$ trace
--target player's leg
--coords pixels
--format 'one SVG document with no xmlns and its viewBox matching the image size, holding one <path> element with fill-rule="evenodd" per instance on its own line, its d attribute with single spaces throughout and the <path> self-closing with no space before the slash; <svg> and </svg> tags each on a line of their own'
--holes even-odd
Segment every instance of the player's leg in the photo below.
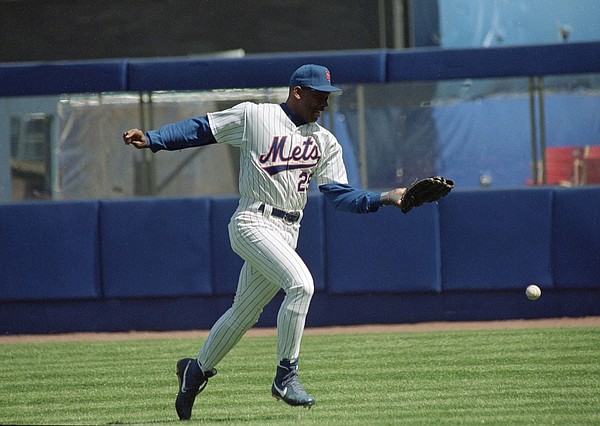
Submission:
<svg viewBox="0 0 600 426">
<path fill-rule="evenodd" d="M 299 356 L 300 346 L 311 299 L 314 292 L 314 285 L 312 276 L 303 262 L 301 261 L 293 267 L 294 274 L 294 278 L 283 281 L 282 286 L 285 292 L 285 296 L 278 313 L 277 322 L 278 333 L 277 348 L 279 360 L 297 360 Z"/>
<path fill-rule="evenodd" d="M 290 405 L 310 407 L 315 404 L 315 399 L 305 391 L 298 379 L 298 360 L 305 322 L 314 288 L 312 276 L 304 263 L 294 250 L 285 258 L 294 265 L 288 265 L 288 270 L 294 276 L 282 281 L 282 286 L 285 292 L 285 296 L 279 310 L 277 323 L 278 337 L 277 345 L 278 359 L 277 372 L 272 387 L 272 395 L 276 398 L 285 402 Z"/>
<path fill-rule="evenodd" d="M 278 317 L 278 353 L 281 360 L 278 367 L 279 389 L 283 389 L 283 396 L 273 388 L 273 395 L 292 405 L 311 406 L 315 402 L 302 388 L 297 379 L 297 360 L 307 312 L 314 289 L 312 277 L 307 267 L 295 251 L 298 227 L 291 227 L 278 219 L 261 217 L 255 213 L 243 212 L 235 217 L 230 224 L 230 238 L 233 250 L 246 261 L 241 273 L 233 305 L 216 323 L 199 353 L 198 360 L 204 372 L 210 371 L 239 341 L 246 331 L 255 324 L 264 307 L 282 287 L 286 293 Z M 287 363 L 290 368 L 281 370 Z"/>
<path fill-rule="evenodd" d="M 223 358 L 239 341 L 248 329 L 252 327 L 258 319 L 264 307 L 280 289 L 278 285 L 267 279 L 248 263 L 244 263 L 239 277 L 238 286 L 232 307 L 225 312 L 213 326 L 206 341 L 200 350 L 197 359 L 185 358 L 177 362 L 177 374 L 179 382 L 179 388 L 175 405 L 180 419 L 190 419 L 195 398 L 204 389 L 209 377 L 217 373 L 214 368 Z"/>
<path fill-rule="evenodd" d="M 278 343 L 277 347 L 279 359 L 297 359 L 306 318 L 314 289 L 313 278 L 307 266 L 295 250 L 298 236 L 299 226 L 287 224 L 278 218 L 263 218 L 254 214 L 249 214 L 238 217 L 230 226 L 230 237 L 234 251 L 268 280 L 281 288 L 285 291 L 285 296 L 278 314 Z"/>
<path fill-rule="evenodd" d="M 267 223 L 259 227 L 255 221 L 250 232 L 238 232 L 246 226 L 232 225 L 231 233 L 232 247 L 245 261 L 240 277 L 233 305 L 216 323 L 199 353 L 199 358 L 205 370 L 211 370 L 234 347 L 246 331 L 256 323 L 265 306 L 275 295 L 279 289 L 283 288 L 286 294 L 278 315 L 278 351 L 279 359 L 297 359 L 306 316 L 313 291 L 313 280 L 308 268 L 294 250 L 296 234 L 286 229 L 282 232 L 267 219 L 261 219 Z"/>
<path fill-rule="evenodd" d="M 272 388 L 273 396 L 295 406 L 312 406 L 316 402 L 303 388 L 298 379 L 298 357 L 307 313 L 314 290 L 312 275 L 303 261 L 295 251 L 297 241 L 299 226 L 291 226 L 278 219 L 269 218 L 259 232 L 256 228 L 256 221 L 253 227 L 245 227 L 243 219 L 229 228 L 232 238 L 232 246 L 237 253 L 260 272 L 271 282 L 278 283 L 286 293 L 278 314 L 278 338 L 277 349 L 279 362 L 277 368 L 277 373 Z"/>
<path fill-rule="evenodd" d="M 199 352 L 198 358 L 204 370 L 208 371 L 216 366 L 239 341 L 247 331 L 255 324 L 263 310 L 264 306 L 276 295 L 280 288 L 277 284 L 268 280 L 255 268 L 246 262 L 243 266 L 239 277 L 238 286 L 233 304 L 219 319 L 212 328 L 207 339 Z"/>
</svg>

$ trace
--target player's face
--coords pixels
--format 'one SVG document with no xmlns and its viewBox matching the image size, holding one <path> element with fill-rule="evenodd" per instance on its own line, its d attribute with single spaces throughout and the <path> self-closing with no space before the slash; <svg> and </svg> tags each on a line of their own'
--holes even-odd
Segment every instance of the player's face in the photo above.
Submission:
<svg viewBox="0 0 600 426">
<path fill-rule="evenodd" d="M 328 100 L 331 93 L 318 91 L 308 88 L 301 88 L 300 95 L 300 111 L 298 111 L 298 115 L 305 121 L 311 123 L 317 121 L 326 107 L 328 106 Z"/>
</svg>

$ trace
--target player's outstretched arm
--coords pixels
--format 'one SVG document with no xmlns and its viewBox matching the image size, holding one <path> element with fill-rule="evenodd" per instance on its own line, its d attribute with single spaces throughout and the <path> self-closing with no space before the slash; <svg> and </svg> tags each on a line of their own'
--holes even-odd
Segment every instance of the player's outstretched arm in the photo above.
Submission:
<svg viewBox="0 0 600 426">
<path fill-rule="evenodd" d="M 135 129 L 131 129 L 123 133 L 123 139 L 126 145 L 131 145 L 138 149 L 148 148 L 148 142 L 144 132 L 136 128 Z"/>
</svg>

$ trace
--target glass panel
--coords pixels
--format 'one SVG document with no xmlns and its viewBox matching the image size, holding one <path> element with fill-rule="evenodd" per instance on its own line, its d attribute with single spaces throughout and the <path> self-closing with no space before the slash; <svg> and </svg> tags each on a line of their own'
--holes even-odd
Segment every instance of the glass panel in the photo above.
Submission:
<svg viewBox="0 0 600 426">
<path fill-rule="evenodd" d="M 52 198 L 54 175 L 53 161 L 54 161 L 53 149 L 55 145 L 57 129 L 56 108 L 58 97 L 42 97 L 0 98 L 0 201 L 19 200 L 46 200 Z"/>
<path fill-rule="evenodd" d="M 419 177 L 438 174 L 454 179 L 460 188 L 521 187 L 537 184 L 564 185 L 600 184 L 600 147 L 600 74 L 551 76 L 535 78 L 476 79 L 432 82 L 404 82 L 389 84 L 345 85 L 341 95 L 331 97 L 328 112 L 320 119 L 320 124 L 333 131 L 342 145 L 351 185 L 377 190 L 409 185 Z M 46 97 L 0 98 L 0 201 L 100 198 L 117 198 L 137 196 L 237 195 L 238 151 L 226 146 L 215 146 L 156 154 L 124 147 L 121 138 L 122 131 L 133 127 L 151 129 L 172 122 L 227 108 L 244 101 L 281 103 L 287 98 L 287 87 L 196 92 L 110 93 Z"/>
</svg>

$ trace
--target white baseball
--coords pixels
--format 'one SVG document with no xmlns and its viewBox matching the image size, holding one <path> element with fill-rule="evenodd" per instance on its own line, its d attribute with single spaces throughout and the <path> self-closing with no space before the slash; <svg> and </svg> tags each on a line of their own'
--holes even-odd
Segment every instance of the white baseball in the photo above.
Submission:
<svg viewBox="0 0 600 426">
<path fill-rule="evenodd" d="M 533 300 L 537 300 L 541 295 L 541 289 L 536 285 L 529 285 L 526 289 L 526 295 L 528 299 Z"/>
</svg>

